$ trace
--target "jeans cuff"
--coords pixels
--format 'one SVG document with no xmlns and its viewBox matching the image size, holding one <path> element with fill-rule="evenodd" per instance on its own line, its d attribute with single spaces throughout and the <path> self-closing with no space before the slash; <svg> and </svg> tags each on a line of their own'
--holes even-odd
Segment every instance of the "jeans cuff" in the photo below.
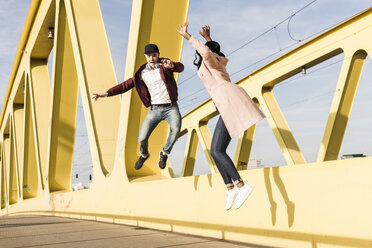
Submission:
<svg viewBox="0 0 372 248">
<path fill-rule="evenodd" d="M 142 157 L 145 157 L 146 158 L 150 156 L 149 152 L 147 155 L 145 155 L 140 153 Z"/>
<path fill-rule="evenodd" d="M 241 182 L 243 182 L 243 181 L 240 177 L 239 179 L 234 181 L 235 185 Z"/>
<path fill-rule="evenodd" d="M 226 187 L 234 187 L 234 184 L 233 183 L 230 183 L 226 184 Z"/>
<path fill-rule="evenodd" d="M 166 150 L 162 149 L 162 152 L 166 154 L 167 155 L 171 154 L 170 153 L 169 151 L 164 151 Z"/>
</svg>

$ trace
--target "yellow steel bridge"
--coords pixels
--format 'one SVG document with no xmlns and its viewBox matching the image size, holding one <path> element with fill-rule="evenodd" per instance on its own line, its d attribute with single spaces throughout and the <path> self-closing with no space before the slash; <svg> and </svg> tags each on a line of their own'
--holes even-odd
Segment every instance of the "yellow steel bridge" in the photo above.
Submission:
<svg viewBox="0 0 372 248">
<path fill-rule="evenodd" d="M 251 182 L 255 189 L 247 204 L 237 211 L 225 211 L 222 207 L 225 200 L 225 189 L 209 151 L 212 137 L 207 122 L 217 114 L 211 99 L 205 102 L 184 116 L 181 135 L 188 136 L 184 153 L 181 177 L 175 178 L 170 165 L 165 172 L 156 167 L 157 159 L 154 155 L 143 169 L 137 171 L 132 167 L 138 155 L 137 134 L 147 111 L 134 90 L 95 104 L 90 97 L 93 92 L 101 92 L 111 87 L 116 78 L 98 0 L 32 0 L 13 66 L 0 118 L 1 198 L 0 215 L 41 214 L 107 221 L 265 245 L 274 244 L 281 247 L 372 247 L 372 157 L 366 157 L 343 160 L 337 160 L 356 91 L 365 60 L 372 52 L 372 9 L 367 10 L 321 34 L 238 81 L 261 108 L 265 115 L 288 166 L 246 170 L 252 144 L 261 141 L 254 139 L 255 127 L 251 128 L 239 137 L 235 159 L 243 178 Z M 273 90 L 280 82 L 301 72 L 303 67 L 310 68 L 343 53 L 343 60 L 317 159 L 315 163 L 307 163 L 273 94 Z M 138 66 L 144 63 L 143 48 L 149 41 L 160 45 L 164 54 L 177 61 L 181 58 L 183 39 L 175 33 L 175 27 L 187 19 L 189 0 L 135 0 L 133 2 L 125 78 L 131 77 Z M 90 189 L 71 191 L 71 177 L 79 90 L 81 95 L 92 158 L 94 178 Z M 212 174 L 193 176 L 197 147 L 201 144 Z M 150 150 L 159 151 L 166 139 L 168 130 L 165 125 L 160 125 L 150 139 Z M 52 79 L 50 83 L 48 68 L 48 57 L 52 50 L 54 54 Z M 47 39 L 50 27 L 54 27 L 55 39 Z"/>
</svg>

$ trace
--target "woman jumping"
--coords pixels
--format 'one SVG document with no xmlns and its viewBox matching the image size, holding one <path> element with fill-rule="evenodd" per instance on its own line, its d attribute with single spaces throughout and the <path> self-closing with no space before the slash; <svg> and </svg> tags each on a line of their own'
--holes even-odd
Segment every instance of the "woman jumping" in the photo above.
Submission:
<svg viewBox="0 0 372 248">
<path fill-rule="evenodd" d="M 204 44 L 187 32 L 188 23 L 185 23 L 175 30 L 181 35 L 196 49 L 197 58 L 193 61 L 198 69 L 198 74 L 210 95 L 220 115 L 213 136 L 211 146 L 211 154 L 227 187 L 227 200 L 225 209 L 229 210 L 235 202 L 235 208 L 238 209 L 248 197 L 252 191 L 253 187 L 243 182 L 233 162 L 226 152 L 227 147 L 231 140 L 231 138 L 236 136 L 243 132 L 256 123 L 264 118 L 264 114 L 259 109 L 249 96 L 244 89 L 235 84 L 232 84 L 229 75 L 226 70 L 226 65 L 228 60 L 220 50 L 220 45 L 210 38 L 210 26 L 204 26 L 199 33 L 208 41 Z"/>
</svg>

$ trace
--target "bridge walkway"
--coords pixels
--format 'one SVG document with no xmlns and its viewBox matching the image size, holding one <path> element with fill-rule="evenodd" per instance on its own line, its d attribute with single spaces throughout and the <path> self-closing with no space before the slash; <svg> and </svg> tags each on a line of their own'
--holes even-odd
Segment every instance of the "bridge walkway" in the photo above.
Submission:
<svg viewBox="0 0 372 248">
<path fill-rule="evenodd" d="M 250 244 L 244 244 L 209 238 L 187 235 L 164 231 L 160 231 L 146 228 L 86 220 L 75 219 L 50 216 L 26 215 L 21 215 L 17 216 L 6 216 L 0 217 L 0 248 L 27 248 L 31 247 L 40 248 L 101 248 L 105 247 L 116 248 L 154 248 L 177 247 L 189 248 L 193 247 L 204 248 L 241 248 L 245 247 L 264 248 L 270 248 L 265 246 Z"/>
</svg>

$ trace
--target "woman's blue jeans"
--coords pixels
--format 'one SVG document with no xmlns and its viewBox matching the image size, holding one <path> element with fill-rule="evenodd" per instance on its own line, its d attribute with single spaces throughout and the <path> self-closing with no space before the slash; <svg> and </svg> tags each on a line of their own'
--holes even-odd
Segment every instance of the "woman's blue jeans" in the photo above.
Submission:
<svg viewBox="0 0 372 248">
<path fill-rule="evenodd" d="M 168 154 L 170 153 L 179 133 L 181 126 L 181 122 L 182 120 L 177 103 L 174 103 L 170 106 L 164 106 L 154 105 L 150 106 L 149 110 L 142 124 L 139 134 L 138 138 L 140 149 L 140 154 L 146 157 L 149 155 L 148 146 L 148 141 L 149 137 L 158 124 L 163 120 L 167 121 L 170 129 L 166 144 L 163 148 L 163 151 Z"/>
<path fill-rule="evenodd" d="M 227 147 L 231 140 L 231 138 L 221 117 L 219 117 L 213 136 L 212 140 L 211 149 L 211 154 L 222 177 L 227 187 L 233 186 L 232 180 L 236 184 L 242 181 L 238 172 L 233 162 L 226 152 Z"/>
</svg>

